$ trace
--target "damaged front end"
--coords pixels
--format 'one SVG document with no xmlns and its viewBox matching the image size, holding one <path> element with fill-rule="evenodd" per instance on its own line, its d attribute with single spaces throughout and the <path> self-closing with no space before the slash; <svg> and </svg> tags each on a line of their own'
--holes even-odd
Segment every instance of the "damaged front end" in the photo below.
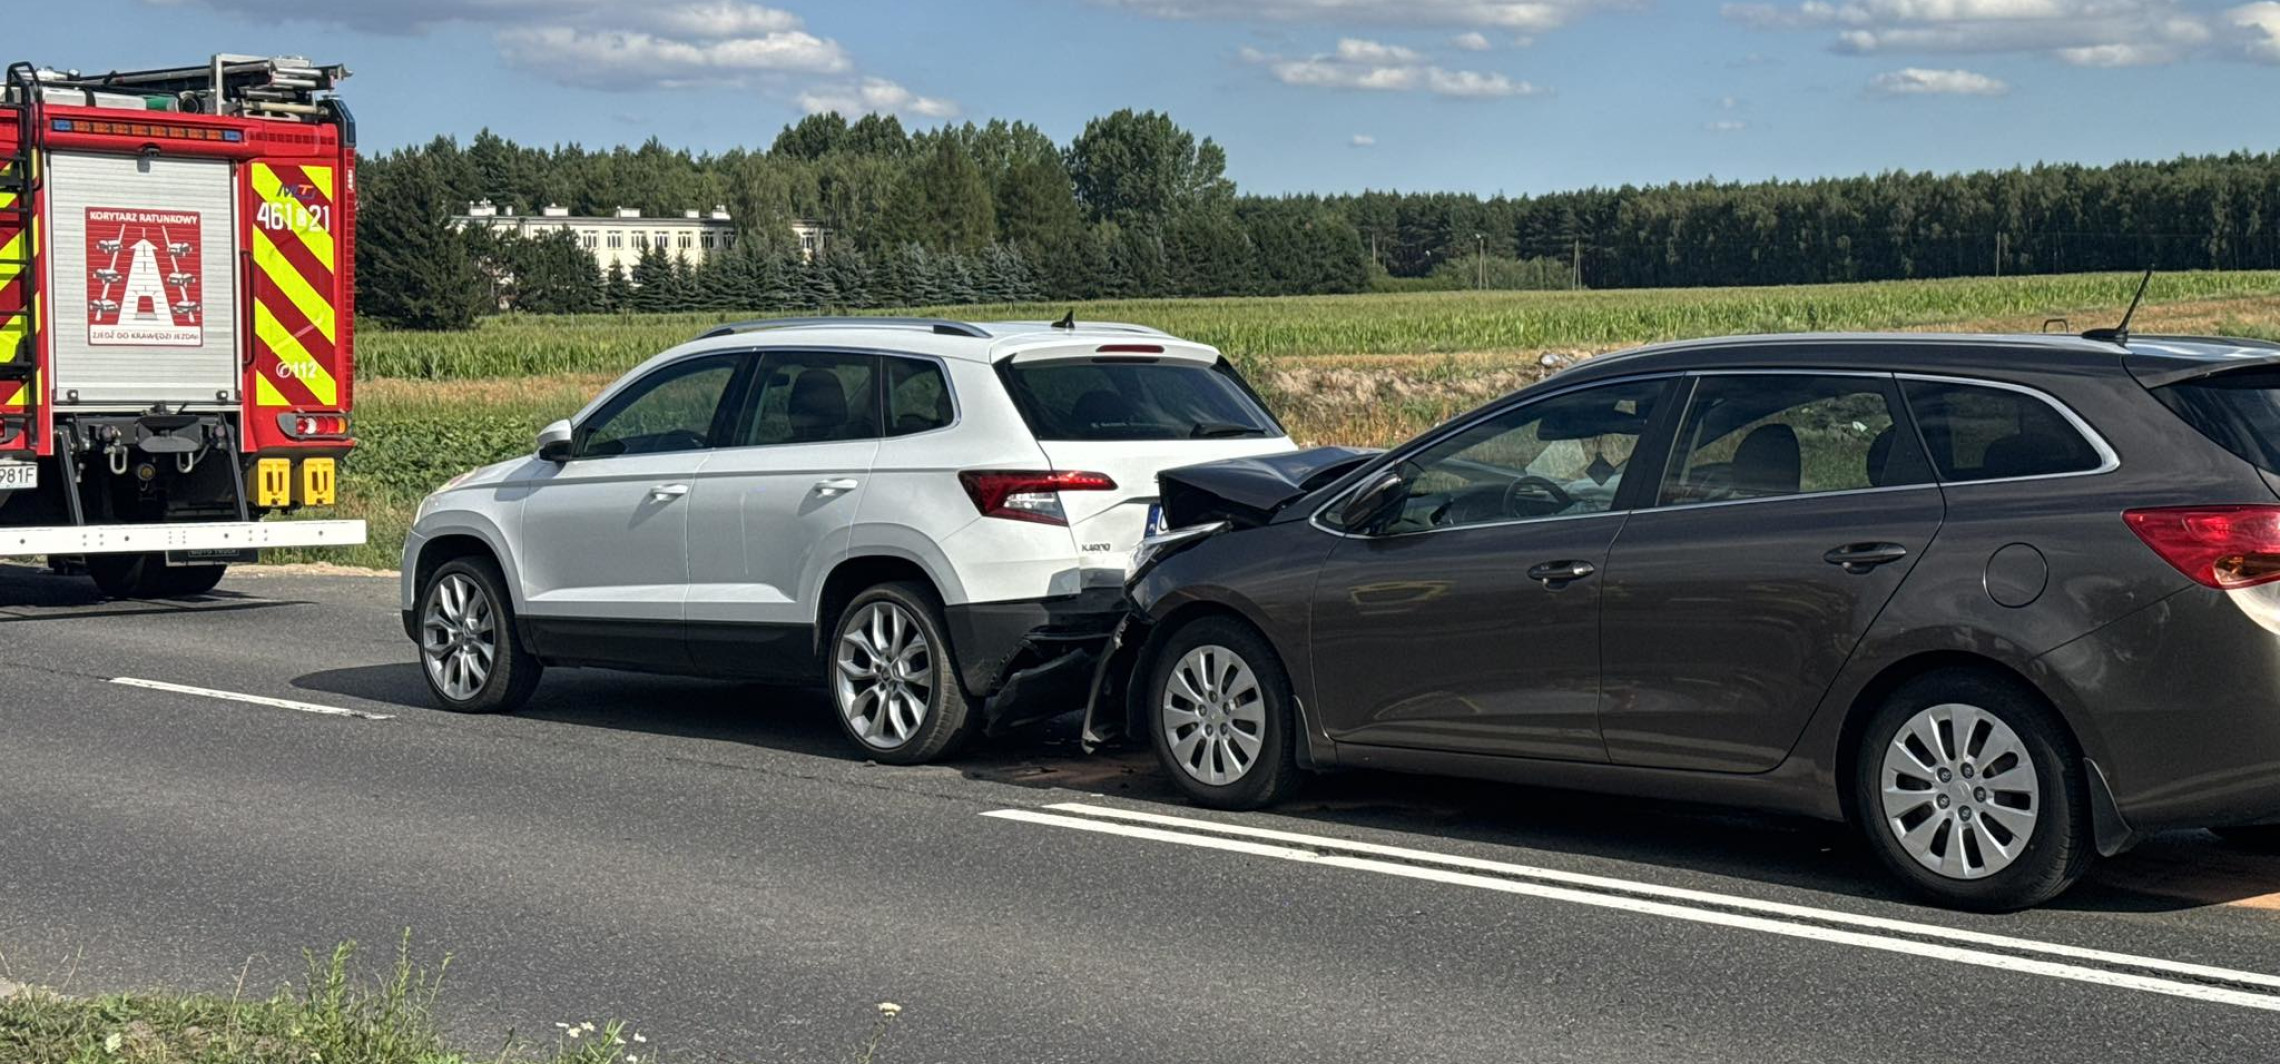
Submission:
<svg viewBox="0 0 2280 1064">
<path fill-rule="evenodd" d="M 1334 483 L 1375 459 L 1382 451 L 1341 447 L 1323 447 L 1297 452 L 1229 460 L 1167 471 L 1159 474 L 1161 499 L 1169 531 L 1146 538 L 1135 552 L 1127 571 L 1123 614 L 1091 668 L 1081 740 L 1087 753 L 1141 739 L 1131 728 L 1132 708 L 1139 704 L 1138 686 L 1156 625 L 1155 603 L 1136 596 L 1144 578 L 1167 559 L 1221 534 L 1264 526 L 1298 501 Z"/>
</svg>

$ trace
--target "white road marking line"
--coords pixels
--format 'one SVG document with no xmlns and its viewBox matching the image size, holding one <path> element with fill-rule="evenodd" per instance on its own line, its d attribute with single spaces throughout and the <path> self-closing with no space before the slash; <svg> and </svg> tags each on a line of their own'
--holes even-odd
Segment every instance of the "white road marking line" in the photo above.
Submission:
<svg viewBox="0 0 2280 1064">
<path fill-rule="evenodd" d="M 165 682 L 127 677 L 117 677 L 108 682 L 132 687 L 225 700 L 322 715 L 344 717 L 376 721 L 393 719 L 392 716 L 284 699 L 175 684 Z"/>
<path fill-rule="evenodd" d="M 1004 809 L 981 813 L 988 817 L 1383 874 L 1856 947 L 1994 969 L 2280 1013 L 2280 996 L 1977 950 L 1694 907 L 1615 894 L 1321 852 L 1306 849 L 1022 809 Z"/>
<path fill-rule="evenodd" d="M 2280 990 L 2280 976 L 2154 958 L 1928 924 L 1617 878 L 1282 831 L 1078 803 L 1056 803 L 1046 808 L 1093 817 L 1128 821 L 1286 843 L 1317 850 L 1330 850 L 1400 859 L 1583 888 L 1617 892 L 1901 934 L 2046 955 L 2183 976 Z"/>
</svg>

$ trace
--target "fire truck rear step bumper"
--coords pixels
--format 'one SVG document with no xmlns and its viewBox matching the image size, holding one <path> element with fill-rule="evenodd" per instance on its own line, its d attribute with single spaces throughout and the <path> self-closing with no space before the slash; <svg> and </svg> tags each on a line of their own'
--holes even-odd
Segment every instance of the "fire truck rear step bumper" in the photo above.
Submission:
<svg viewBox="0 0 2280 1064">
<path fill-rule="evenodd" d="M 0 528 L 0 556 L 76 555 L 360 545 L 366 542 L 366 522 L 359 520 L 309 520 L 266 522 L 209 522 L 166 524 Z"/>
</svg>

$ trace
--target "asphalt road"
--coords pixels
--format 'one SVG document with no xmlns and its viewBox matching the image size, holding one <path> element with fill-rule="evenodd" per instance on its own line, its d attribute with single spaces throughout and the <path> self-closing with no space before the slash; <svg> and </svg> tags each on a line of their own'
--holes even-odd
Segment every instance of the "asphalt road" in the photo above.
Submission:
<svg viewBox="0 0 2280 1064">
<path fill-rule="evenodd" d="M 81 989 L 268 987 L 301 971 L 301 951 L 353 938 L 385 952 L 408 928 L 416 957 L 451 956 L 445 1016 L 470 1046 L 553 1032 L 555 1021 L 627 1019 L 678 1060 L 846 1060 L 882 1000 L 905 1006 L 884 1061 L 1941 1061 L 2271 1061 L 2280 1056 L 2280 859 L 2246 857 L 2197 832 L 2156 839 L 2045 910 L 1997 919 L 1940 912 L 1902 898 L 1843 831 L 1801 821 L 1518 788 L 1352 774 L 1323 780 L 1274 813 L 1226 816 L 1181 805 L 1139 756 L 1083 758 L 1065 727 L 992 744 L 947 767 L 888 768 L 849 755 L 815 694 L 558 669 L 524 715 L 471 719 L 429 709 L 395 611 L 393 580 L 355 576 L 235 575 L 213 596 L 185 605 L 102 603 L 82 580 L 0 568 L 0 975 Z M 115 682 L 126 677 L 361 713 L 339 716 Z"/>
</svg>

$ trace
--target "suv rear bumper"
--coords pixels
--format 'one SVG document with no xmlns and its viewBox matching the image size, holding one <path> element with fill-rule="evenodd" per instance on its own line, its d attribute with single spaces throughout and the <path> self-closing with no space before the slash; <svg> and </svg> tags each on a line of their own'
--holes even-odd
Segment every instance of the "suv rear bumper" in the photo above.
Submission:
<svg viewBox="0 0 2280 1064">
<path fill-rule="evenodd" d="M 1096 587 L 1072 595 L 1043 599 L 946 606 L 944 619 L 957 659 L 961 682 L 969 696 L 984 700 L 985 730 L 993 731 L 1082 709 L 1090 681 L 1113 632 L 1129 611 L 1122 587 Z"/>
</svg>

